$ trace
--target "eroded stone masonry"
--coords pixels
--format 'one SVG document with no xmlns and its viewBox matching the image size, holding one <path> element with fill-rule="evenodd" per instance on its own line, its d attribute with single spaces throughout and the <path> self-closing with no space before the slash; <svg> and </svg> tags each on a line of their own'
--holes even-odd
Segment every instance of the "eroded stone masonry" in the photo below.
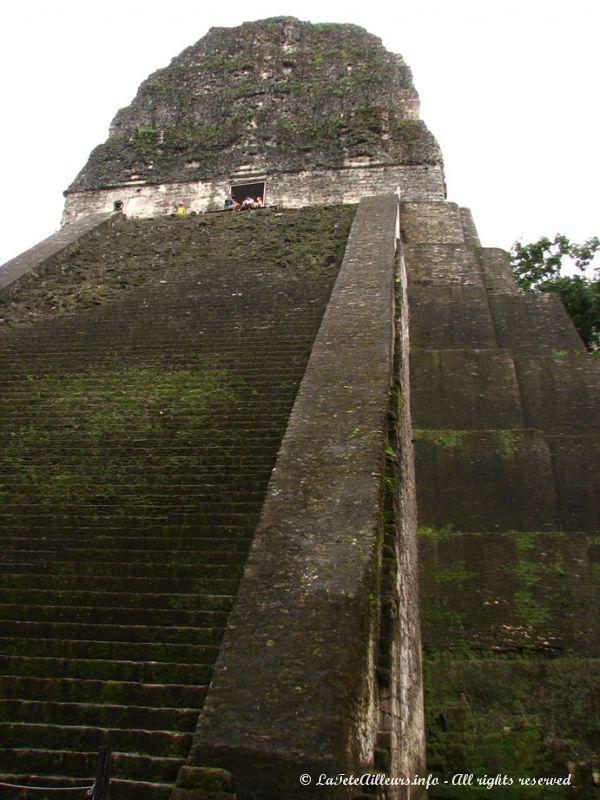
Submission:
<svg viewBox="0 0 600 800">
<path fill-rule="evenodd" d="M 355 203 L 363 196 L 402 188 L 404 195 L 415 199 L 444 199 L 442 156 L 436 141 L 419 118 L 419 103 L 410 72 L 401 57 L 387 52 L 377 38 L 353 25 L 313 25 L 291 18 L 279 18 L 241 25 L 234 29 L 216 28 L 143 83 L 130 107 L 120 110 L 113 121 L 108 140 L 93 151 L 88 162 L 66 193 L 65 222 L 93 212 L 111 211 L 115 200 L 123 200 L 127 215 L 153 216 L 170 210 L 180 200 L 196 211 L 220 209 L 231 185 L 265 183 L 266 202 L 294 207 L 326 203 Z"/>
<path fill-rule="evenodd" d="M 361 28 L 278 18 L 211 32 L 143 83 L 131 106 L 117 113 L 109 134 L 67 191 L 64 228 L 0 269 L 1 448 L 0 453 L 0 781 L 3 800 L 40 800 L 40 787 L 73 788 L 91 782 L 98 748 L 112 748 L 111 800 L 424 800 L 470 798 L 594 800 L 600 788 L 600 515 L 600 360 L 589 355 L 556 297 L 518 294 L 505 252 L 481 246 L 470 212 L 446 201 L 440 148 L 418 117 L 418 101 L 407 66 Z M 250 189 L 263 194 L 268 208 L 219 214 L 226 194 Z M 347 778 L 372 775 L 371 786 L 352 784 Z M 172 213 L 180 200 L 188 207 L 184 218 Z"/>
</svg>

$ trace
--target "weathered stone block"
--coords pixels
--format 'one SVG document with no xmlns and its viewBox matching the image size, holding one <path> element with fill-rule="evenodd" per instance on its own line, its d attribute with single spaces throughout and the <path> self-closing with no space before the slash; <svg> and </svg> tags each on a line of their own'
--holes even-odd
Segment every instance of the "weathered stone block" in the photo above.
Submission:
<svg viewBox="0 0 600 800">
<path fill-rule="evenodd" d="M 186 789 L 202 789 L 206 791 L 230 791 L 232 782 L 232 775 L 227 771 L 219 768 L 201 767 L 184 766 L 179 771 L 177 778 L 177 786 Z"/>
<path fill-rule="evenodd" d="M 540 433 L 528 430 L 469 431 L 420 429 L 414 431 L 419 525 L 443 528 L 449 525 L 462 531 L 543 530 L 556 530 L 560 528 L 557 516 L 552 466 L 547 443 Z"/>
<path fill-rule="evenodd" d="M 459 348 L 478 348 L 487 349 L 496 347 L 496 339 L 485 291 L 475 286 L 443 286 L 429 287 L 413 286 L 410 290 L 410 311 L 411 345 L 416 348 L 440 349 Z"/>
<path fill-rule="evenodd" d="M 444 779 L 457 772 L 472 773 L 476 776 L 507 774 L 518 785 L 518 777 L 571 777 L 571 785 L 579 784 L 579 790 L 556 787 L 558 797 L 575 796 L 590 797 L 595 795 L 592 768 L 597 762 L 597 754 L 600 743 L 600 662 L 596 659 L 566 656 L 555 659 L 454 659 L 437 654 L 426 660 L 425 669 L 428 701 L 427 728 L 430 767 Z M 547 786 L 530 795 L 539 798 L 549 797 Z M 443 786 L 437 797 L 461 797 L 444 793 Z M 481 798 L 490 793 L 485 787 L 481 787 Z M 499 786 L 497 792 L 510 791 Z"/>
<path fill-rule="evenodd" d="M 401 221 L 402 241 L 408 245 L 429 244 L 465 244 L 460 209 L 455 203 L 441 202 L 406 202 L 402 203 Z"/>
<path fill-rule="evenodd" d="M 588 656 L 600 656 L 600 609 L 592 581 L 592 559 L 591 544 L 583 533 L 462 533 L 422 528 L 419 541 L 423 644 L 426 651 L 450 650 L 459 654 L 469 650 L 501 653 L 544 652 L 553 656 L 569 651 Z"/>
<path fill-rule="evenodd" d="M 479 236 L 477 231 L 471 211 L 465 207 L 460 209 L 463 230 L 466 244 L 473 249 L 481 247 Z"/>
<path fill-rule="evenodd" d="M 565 353 L 585 353 L 585 347 L 558 297 L 552 293 L 541 294 L 501 295 L 491 294 L 489 300 L 491 310 L 497 334 L 498 346 L 511 349 L 514 353 L 551 355 Z"/>
<path fill-rule="evenodd" d="M 487 350 L 418 350 L 411 352 L 411 396 L 413 423 L 417 428 L 460 429 L 512 429 L 525 427 L 514 364 L 509 351 Z"/>
<path fill-rule="evenodd" d="M 567 530 L 600 531 L 600 434 L 587 435 L 576 435 L 548 436 L 554 469 L 559 513 L 562 525 Z"/>
<path fill-rule="evenodd" d="M 452 285 L 466 285 L 483 286 L 483 283 L 475 251 L 462 244 L 430 244 L 412 245 L 406 244 L 403 249 L 406 262 L 409 282 L 411 286 L 420 285 L 434 286 L 447 284 Z"/>
<path fill-rule="evenodd" d="M 600 361 L 592 356 L 584 354 L 574 356 L 565 354 L 535 357 L 517 356 L 515 362 L 527 425 L 533 427 L 540 428 L 548 433 L 569 433 L 598 432 L 600 428 Z"/>
<path fill-rule="evenodd" d="M 479 260 L 483 281 L 486 289 L 490 292 L 504 294 L 517 294 L 517 288 L 511 267 L 508 255 L 504 250 L 493 248 L 483 248 L 478 251 Z"/>
</svg>

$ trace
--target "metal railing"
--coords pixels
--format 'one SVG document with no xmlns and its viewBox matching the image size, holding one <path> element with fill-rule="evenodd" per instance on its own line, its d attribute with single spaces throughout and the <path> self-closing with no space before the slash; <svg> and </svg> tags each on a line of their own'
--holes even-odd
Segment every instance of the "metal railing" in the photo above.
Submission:
<svg viewBox="0 0 600 800">
<path fill-rule="evenodd" d="M 0 782 L 0 787 L 31 792 L 41 791 L 46 792 L 85 792 L 85 796 L 91 798 L 91 800 L 110 800 L 110 780 L 112 753 L 110 747 L 102 747 L 98 753 L 96 765 L 96 776 L 93 783 L 83 786 L 41 786 L 25 785 L 2 782 Z"/>
</svg>

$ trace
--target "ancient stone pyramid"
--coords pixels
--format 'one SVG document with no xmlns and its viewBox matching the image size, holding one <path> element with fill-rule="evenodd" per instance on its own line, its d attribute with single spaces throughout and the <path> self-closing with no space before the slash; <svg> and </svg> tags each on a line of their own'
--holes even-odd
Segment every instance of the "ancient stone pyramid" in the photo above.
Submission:
<svg viewBox="0 0 600 800">
<path fill-rule="evenodd" d="M 360 28 L 278 18 L 211 32 L 146 81 L 67 192 L 64 229 L 0 269 L 2 578 L 0 586 L 0 796 L 9 800 L 88 796 L 99 748 L 112 748 L 111 800 L 281 800 L 285 798 L 365 798 L 470 797 L 591 798 L 597 796 L 599 734 L 598 609 L 600 361 L 589 356 L 556 297 L 518 294 L 505 252 L 480 246 L 470 212 L 446 201 L 441 154 L 418 114 L 418 100 L 406 64 Z M 220 213 L 227 193 L 262 190 L 267 209 Z M 506 783 L 490 791 L 483 781 L 498 774 Z M 180 200 L 188 207 L 184 218 L 171 213 Z"/>
</svg>

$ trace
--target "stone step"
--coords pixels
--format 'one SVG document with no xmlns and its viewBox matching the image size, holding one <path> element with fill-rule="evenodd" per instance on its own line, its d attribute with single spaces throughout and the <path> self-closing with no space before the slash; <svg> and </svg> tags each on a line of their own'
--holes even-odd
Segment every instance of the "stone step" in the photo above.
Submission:
<svg viewBox="0 0 600 800">
<path fill-rule="evenodd" d="M 111 779 L 111 796 L 117 800 L 138 800 L 142 798 L 146 800 L 168 800 L 172 787 L 172 783 L 154 783 L 121 779 Z M 55 776 L 28 774 L 0 774 L 0 782 L 36 787 L 75 787 L 87 785 L 85 780 L 61 776 Z M 29 791 L 21 789 L 18 794 L 19 800 L 40 800 L 40 791 L 33 789 Z M 63 793 L 63 796 L 72 796 L 77 794 L 73 792 Z M 52 797 L 60 797 L 62 793 L 52 792 Z M 18 796 L 13 794 L 9 800 Z M 92 777 L 89 781 L 91 786 Z M 7 789 L 5 791 L 15 791 Z"/>
<path fill-rule="evenodd" d="M 0 699 L 0 719 L 9 722 L 25 722 L 48 723 L 55 725 L 73 725 L 76 719 L 78 725 L 106 727 L 118 727 L 124 729 L 141 728 L 145 730 L 169 730 L 194 732 L 198 718 L 198 708 L 152 708 L 147 706 L 124 705 L 89 703 L 57 703 L 49 701 L 31 700 L 16 700 L 12 698 Z"/>
<path fill-rule="evenodd" d="M 117 578 L 113 577 L 100 577 L 92 575 L 46 575 L 42 572 L 24 572 L 18 573 L 9 571 L 2 576 L 2 586 L 23 589 L 31 585 L 33 575 L 36 583 L 40 588 L 69 591 L 122 592 L 126 585 L 130 591 L 146 593 L 154 591 L 158 594 L 197 594 L 235 595 L 239 584 L 239 579 L 209 578 L 198 577 L 194 580 L 183 578 L 141 578 L 126 576 Z"/>
<path fill-rule="evenodd" d="M 133 642 L 145 642 L 149 640 L 164 643 L 202 645 L 219 645 L 223 632 L 222 627 L 206 628 L 167 625 L 163 626 L 146 624 L 131 625 L 119 624 L 98 624 L 86 622 L 63 622 L 5 619 L 0 618 L 0 636 L 7 637 L 21 636 L 26 638 L 87 640 L 93 637 L 100 641 Z"/>
<path fill-rule="evenodd" d="M 413 425 L 418 428 L 453 429 L 514 429 L 526 427 L 515 366 L 510 351 L 494 349 L 430 350 L 414 349 L 411 353 L 411 402 Z"/>
<path fill-rule="evenodd" d="M 51 547 L 46 540 L 39 549 L 29 549 L 14 547 L 7 547 L 5 540 L 0 540 L 4 549 L 0 554 L 0 561 L 9 564 L 23 564 L 42 563 L 47 565 L 57 563 L 60 572 L 62 564 L 74 564 L 81 562 L 88 564 L 121 564 L 135 563 L 139 565 L 160 563 L 164 566 L 193 565 L 210 568 L 236 566 L 243 566 L 246 554 L 244 549 L 221 550 L 202 548 L 180 550 L 163 548 L 162 550 L 140 550 L 120 548 L 110 549 L 105 546 L 94 549 L 70 548 L 58 540 L 55 547 Z M 79 573 L 85 574 L 90 571 L 86 569 Z M 31 545 L 31 540 L 27 540 L 26 544 Z M 3 591 L 0 587 L 0 599 Z M 69 561 L 64 560 L 68 554 Z"/>
<path fill-rule="evenodd" d="M 560 529 L 551 457 L 547 442 L 540 432 L 532 430 L 465 430 L 438 430 L 426 429 L 413 429 L 417 486 L 417 501 L 420 525 L 443 529 L 449 527 L 464 531 L 488 530 L 492 531 L 513 530 L 519 531 Z"/>
<path fill-rule="evenodd" d="M 0 604 L 5 608 L 12 605 L 25 606 L 75 606 L 80 608 L 123 609 L 172 609 L 225 614 L 231 610 L 233 599 L 231 595 L 188 594 L 158 595 L 151 593 L 134 594 L 125 592 L 104 593 L 91 591 L 71 592 L 58 591 L 50 589 L 10 589 L 0 588 Z"/>
<path fill-rule="evenodd" d="M 160 684 L 113 680 L 78 679 L 63 677 L 45 677 L 0 675 L 0 697 L 12 700 L 39 700 L 63 703 L 96 703 L 112 705 L 116 704 L 134 707 L 139 706 L 161 708 L 179 707 L 183 708 L 196 707 L 201 708 L 208 688 L 206 684 Z"/>
<path fill-rule="evenodd" d="M 254 530 L 253 520 L 249 520 L 245 525 L 223 525 L 215 524 L 205 525 L 194 523 L 185 516 L 177 521 L 171 521 L 175 514 L 157 512 L 151 516 L 147 514 L 137 516 L 123 515 L 118 519 L 102 516 L 75 521 L 69 516 L 52 519 L 52 526 L 48 530 L 49 535 L 56 536 L 63 532 L 69 536 L 78 531 L 87 537 L 98 531 L 112 537 L 132 538 L 138 535 L 142 537 L 164 533 L 169 539 L 174 534 L 179 537 L 187 537 L 194 542 L 206 535 L 208 541 L 221 535 L 226 539 L 233 538 L 242 543 L 250 539 Z M 31 533 L 39 535 L 41 527 L 21 519 L 14 519 L 8 525 L 4 523 L 0 524 L 0 532 L 9 533 L 11 537 L 20 538 Z"/>
<path fill-rule="evenodd" d="M 56 725 L 19 722 L 0 722 L 0 751 L 9 747 L 18 749 L 30 747 L 36 748 L 43 744 L 54 749 L 96 750 L 105 745 L 114 750 L 141 752 L 153 756 L 186 757 L 192 741 L 192 734 L 172 731 L 149 731 L 137 729 L 104 728 L 75 725 Z"/>
<path fill-rule="evenodd" d="M 578 353 L 585 354 L 585 347 L 575 328 L 557 295 L 551 293 L 531 294 L 513 295 L 490 295 L 489 302 L 497 334 L 498 346 L 511 349 L 513 353 L 527 355 L 538 354 L 551 356 L 557 352 Z"/>
<path fill-rule="evenodd" d="M 188 609 L 160 607 L 157 603 L 154 607 L 123 608 L 118 606 L 110 607 L 97 606 L 85 607 L 74 605 L 36 606 L 30 603 L 25 605 L 19 604 L 0 604 L 0 619 L 4 621 L 10 620 L 84 623 L 111 625 L 113 622 L 122 626 L 137 625 L 143 626 L 150 616 L 154 627 L 170 625 L 199 628 L 218 628 L 226 625 L 227 611 L 186 610 Z"/>
<path fill-rule="evenodd" d="M 26 748 L 1 748 L 0 753 L 0 762 L 4 773 L 15 774 L 27 772 L 41 775 L 51 775 L 64 774 L 70 777 L 88 779 L 95 774 L 96 752 L 92 752 Z M 148 782 L 173 783 L 179 769 L 186 761 L 180 757 L 156 757 L 135 753 L 113 752 L 112 773 L 116 778 L 141 779 Z"/>
<path fill-rule="evenodd" d="M 68 506 L 64 509 L 57 509 L 53 514 L 50 510 L 45 512 L 30 506 L 22 507 L 21 519 L 14 520 L 14 513 L 7 508 L 0 509 L 0 528 L 15 525 L 25 525 L 34 523 L 38 526 L 51 530 L 57 526 L 65 523 L 77 524 L 78 521 L 91 517 L 109 524 L 122 520 L 127 520 L 135 514 L 135 508 L 117 504 L 88 505 L 84 506 L 73 503 L 73 512 L 69 510 Z M 251 521 L 255 524 L 260 509 L 250 509 L 244 513 L 194 511 L 192 504 L 189 509 L 184 507 L 191 524 L 204 524 L 207 528 L 216 525 L 245 528 Z M 164 503 L 154 507 L 155 519 L 166 518 L 172 507 Z"/>
<path fill-rule="evenodd" d="M 169 662 L 209 665 L 214 662 L 219 648 L 215 645 L 195 645 L 146 642 L 141 643 L 85 640 L 37 639 L 22 637 L 0 637 L 0 645 L 5 656 L 51 657 L 69 659 L 75 658 L 84 659 L 108 659 L 112 660 Z"/>
<path fill-rule="evenodd" d="M 31 575 L 52 576 L 68 575 L 89 576 L 95 578 L 104 576 L 130 578 L 166 578 L 171 580 L 195 578 L 201 580 L 209 581 L 213 578 L 220 579 L 239 579 L 243 566 L 238 560 L 235 564 L 217 564 L 172 562 L 168 563 L 102 562 L 45 560 L 43 556 L 29 562 L 11 556 L 7 552 L 0 563 L 0 575 L 13 575 L 17 569 L 21 572 L 27 572 Z"/>
<path fill-rule="evenodd" d="M 0 543 L 4 551 L 16 550 L 25 552 L 25 548 L 34 547 L 37 552 L 45 550 L 49 552 L 64 550 L 75 557 L 85 553 L 101 553 L 110 554 L 116 552 L 135 553 L 138 545 L 140 558 L 144 558 L 146 554 L 154 554 L 159 558 L 170 552 L 179 552 L 183 558 L 186 553 L 197 554 L 203 552 L 207 559 L 225 557 L 235 552 L 244 554 L 248 546 L 243 539 L 230 537 L 211 537 L 199 535 L 154 537 L 148 536 L 106 535 L 91 536 L 87 532 L 80 537 L 72 538 L 54 533 L 52 535 L 0 536 Z"/>
<path fill-rule="evenodd" d="M 59 677 L 80 679 L 163 684 L 170 680 L 182 684 L 206 685 L 210 680 L 212 667 L 202 664 L 193 664 L 161 662 L 115 661 L 108 659 L 77 659 L 13 656 L 0 655 L 0 671 L 7 675 L 21 675 L 29 677 L 55 678 Z"/>
<path fill-rule="evenodd" d="M 236 489 L 206 492 L 201 482 L 182 484 L 174 482 L 170 485 L 166 471 L 159 483 L 149 481 L 140 476 L 139 483 L 120 483 L 116 477 L 113 481 L 106 481 L 100 486 L 91 487 L 84 462 L 81 472 L 68 481 L 67 490 L 88 504 L 94 501 L 102 506 L 114 501 L 116 496 L 123 505 L 134 503 L 141 497 L 148 498 L 157 503 L 166 503 L 173 498 L 185 497 L 187 504 L 209 510 L 214 509 L 218 511 L 224 508 L 231 508 L 234 513 L 253 512 L 262 505 L 265 488 L 260 492 L 237 492 Z M 49 483 L 43 475 L 39 478 L 32 478 L 29 474 L 24 474 L 20 483 L 18 478 L 4 479 L 1 484 L 3 491 L 10 493 L 12 502 L 17 495 L 21 498 L 36 497 Z"/>
<path fill-rule="evenodd" d="M 410 286 L 410 309 L 411 347 L 427 349 L 455 349 L 471 348 L 492 349 L 497 346 L 496 336 L 488 301 L 488 295 L 483 288 L 475 286 L 418 286 Z"/>
<path fill-rule="evenodd" d="M 0 366 L 9 375 L 27 375 L 30 364 L 52 362 L 53 370 L 67 367 L 77 360 L 89 361 L 89 356 L 94 355 L 94 362 L 103 367 L 138 363 L 147 354 L 155 356 L 159 363 L 171 363 L 170 355 L 176 357 L 178 362 L 199 358 L 214 359 L 217 364 L 237 361 L 241 358 L 257 358 L 257 352 L 266 348 L 269 354 L 269 361 L 296 359 L 301 363 L 308 358 L 311 341 L 310 337 L 303 335 L 294 336 L 284 331 L 274 339 L 269 332 L 261 335 L 254 331 L 241 331 L 237 337 L 227 337 L 222 330 L 217 328 L 212 334 L 200 332 L 187 336 L 180 336 L 171 340 L 164 338 L 159 346 L 150 347 L 142 343 L 121 343 L 118 358 L 113 350 L 96 344 L 89 344 L 64 337 L 63 345 L 59 347 L 56 338 L 49 341 L 41 336 L 34 340 L 44 347 L 26 347 L 27 343 L 4 337 L 5 345 L 0 356 Z M 19 356 L 23 361 L 15 360 L 14 356 Z"/>
<path fill-rule="evenodd" d="M 527 422 L 532 427 L 537 427 L 551 434 L 563 433 L 578 434 L 589 432 L 600 432 L 600 360 L 588 354 L 572 356 L 562 349 L 550 356 L 519 356 L 514 359 Z"/>
<path fill-rule="evenodd" d="M 188 542 L 191 549 L 202 548 L 204 542 L 209 549 L 214 544 L 218 547 L 235 547 L 243 550 L 252 536 L 253 530 L 251 525 L 242 526 L 222 525 L 207 526 L 169 525 L 148 519 L 138 520 L 139 526 L 117 525 L 114 520 L 106 520 L 104 525 L 91 525 L 87 523 L 79 525 L 53 525 L 48 537 L 50 543 L 63 532 L 66 540 L 79 530 L 82 538 L 75 541 L 98 541 L 98 537 L 105 535 L 107 546 L 114 542 L 115 548 L 122 541 L 124 546 L 129 547 L 135 544 L 135 539 L 139 537 L 141 542 L 157 544 L 161 541 L 166 548 L 179 547 L 183 550 Z M 9 534 L 6 529 L 0 535 L 0 541 L 17 542 L 24 539 L 33 541 L 40 534 L 39 530 L 15 520 Z M 156 535 L 164 533 L 164 538 Z M 39 541 L 45 541 L 43 536 Z"/>
</svg>

